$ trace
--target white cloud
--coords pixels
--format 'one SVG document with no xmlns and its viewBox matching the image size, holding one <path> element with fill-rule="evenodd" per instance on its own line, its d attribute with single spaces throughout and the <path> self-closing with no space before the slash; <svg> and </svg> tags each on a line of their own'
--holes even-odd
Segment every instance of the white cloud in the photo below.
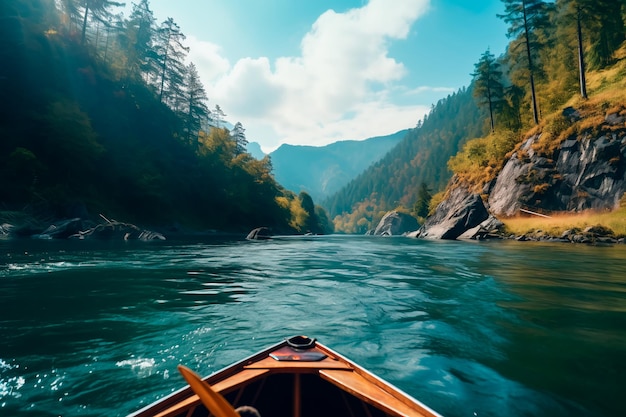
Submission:
<svg viewBox="0 0 626 417">
<path fill-rule="evenodd" d="M 457 89 L 450 87 L 440 87 L 424 86 L 420 86 L 416 88 L 411 90 L 406 93 L 408 95 L 418 95 L 420 94 L 433 92 L 438 93 L 450 93 L 450 94 L 456 91 L 457 91 Z"/>
<path fill-rule="evenodd" d="M 188 36 L 185 43 L 190 49 L 189 56 L 189 60 L 194 63 L 201 73 L 205 82 L 215 79 L 215 78 L 224 74 L 230 69 L 230 62 L 220 54 L 221 50 L 220 46 L 210 42 L 200 40 L 193 36 Z"/>
<path fill-rule="evenodd" d="M 277 77 L 271 72 L 269 60 L 265 57 L 256 59 L 248 58 L 240 59 L 229 73 L 215 83 L 212 93 L 215 97 L 214 101 L 225 109 L 235 113 L 240 118 L 258 118 L 273 117 L 272 110 L 280 105 L 285 88 L 277 81 Z"/>
<path fill-rule="evenodd" d="M 341 139 L 362 139 L 414 126 L 428 109 L 421 106 L 400 106 L 392 104 L 388 91 L 407 73 L 405 66 L 388 55 L 389 46 L 392 41 L 406 38 L 414 21 L 426 12 L 430 0 L 395 0 L 392 8 L 387 0 L 370 0 L 365 6 L 340 13 L 329 10 L 322 14 L 301 41 L 300 56 L 278 58 L 273 67 L 268 58 L 242 58 L 232 67 L 219 54 L 219 49 L 212 44 L 196 42 L 205 50 L 200 53 L 201 62 L 191 56 L 199 70 L 211 102 L 220 104 L 229 116 L 229 120 L 241 121 L 246 128 L 249 140 L 261 142 L 267 152 L 282 143 L 322 145 Z"/>
</svg>

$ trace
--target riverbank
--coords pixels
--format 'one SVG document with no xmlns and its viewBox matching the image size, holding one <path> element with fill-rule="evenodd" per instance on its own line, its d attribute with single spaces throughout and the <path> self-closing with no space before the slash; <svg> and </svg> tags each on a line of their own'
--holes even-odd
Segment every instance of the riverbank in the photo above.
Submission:
<svg viewBox="0 0 626 417">
<path fill-rule="evenodd" d="M 497 230 L 487 231 L 471 238 L 479 240 L 494 239 L 503 239 L 507 240 L 576 243 L 599 245 L 626 244 L 626 205 L 612 212 L 598 212 L 592 211 L 554 215 L 515 217 L 499 219 L 503 225 Z M 85 230 L 92 230 L 99 226 L 95 221 L 80 219 L 52 219 L 17 211 L 0 211 L 0 237 L 32 238 L 33 237 L 57 239 L 75 235 L 85 235 Z M 247 233 L 242 231 L 206 230 L 190 230 L 177 226 L 164 227 L 144 225 L 145 230 L 133 225 L 116 222 L 128 228 L 146 232 L 148 236 L 171 239 L 194 236 L 243 238 Z M 127 236 L 128 229 L 122 230 L 118 233 L 107 233 L 107 238 L 114 236 Z"/>
<path fill-rule="evenodd" d="M 626 233 L 626 202 L 623 198 L 620 208 L 610 212 L 605 211 L 601 212 L 591 210 L 578 213 L 564 213 L 545 215 L 520 216 L 500 219 L 504 223 L 503 237 L 513 238 L 521 241 L 526 240 L 546 240 L 567 241 L 575 243 L 625 243 Z"/>
<path fill-rule="evenodd" d="M 0 238 L 19 238 L 56 239 L 60 240 L 69 239 L 83 240 L 87 239 L 116 240 L 150 240 L 179 239 L 193 236 L 198 237 L 202 236 L 213 237 L 219 236 L 232 238 L 245 237 L 247 231 L 228 231 L 212 229 L 205 230 L 189 229 L 177 224 L 167 226 L 149 225 L 137 225 L 107 218 L 101 215 L 97 222 L 90 218 L 81 217 L 62 219 L 57 219 L 50 215 L 34 214 L 24 211 L 0 211 Z"/>
</svg>

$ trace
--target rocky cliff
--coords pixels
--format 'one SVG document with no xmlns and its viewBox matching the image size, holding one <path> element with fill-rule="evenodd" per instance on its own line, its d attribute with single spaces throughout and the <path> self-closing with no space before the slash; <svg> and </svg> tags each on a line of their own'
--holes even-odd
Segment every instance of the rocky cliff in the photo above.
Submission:
<svg viewBox="0 0 626 417">
<path fill-rule="evenodd" d="M 527 139 L 505 164 L 492 186 L 488 188 L 490 211 L 497 215 L 512 216 L 522 208 L 534 210 L 563 211 L 578 211 L 588 209 L 613 209 L 617 207 L 620 199 L 626 190 L 626 114 L 616 113 L 607 114 L 603 123 L 570 135 L 561 142 L 550 156 L 536 151 L 541 135 L 534 135 Z"/>
<path fill-rule="evenodd" d="M 598 121 L 596 114 L 585 119 L 577 109 L 567 108 L 561 115 L 561 131 L 537 133 L 527 137 L 505 163 L 495 179 L 482 187 L 482 196 L 472 191 L 484 184 L 464 184 L 455 177 L 449 184 L 445 199 L 439 205 L 433 215 L 429 217 L 420 231 L 419 237 L 451 239 L 466 235 L 466 231 L 475 228 L 485 234 L 491 232 L 483 224 L 502 225 L 495 222 L 485 221 L 489 213 L 496 216 L 513 216 L 524 210 L 558 212 L 591 209 L 616 209 L 626 190 L 626 109 L 620 108 L 608 112 Z M 548 142 L 541 135 L 551 134 L 557 139 Z"/>
</svg>

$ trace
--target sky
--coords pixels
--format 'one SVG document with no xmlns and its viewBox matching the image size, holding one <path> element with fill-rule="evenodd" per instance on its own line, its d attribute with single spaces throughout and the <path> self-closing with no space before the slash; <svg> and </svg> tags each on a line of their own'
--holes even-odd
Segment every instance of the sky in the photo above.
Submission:
<svg viewBox="0 0 626 417">
<path fill-rule="evenodd" d="M 341 140 L 358 140 L 389 134 L 415 126 L 438 100 L 470 84 L 474 65 L 488 48 L 496 56 L 504 53 L 507 42 L 505 23 L 495 15 L 504 11 L 502 0 L 164 0 L 149 0 L 158 24 L 171 16 L 186 36 L 190 61 L 196 65 L 209 99 L 209 109 L 220 105 L 230 123 L 242 122 L 248 141 L 258 143 L 267 154 L 282 144 L 321 146 Z"/>
</svg>

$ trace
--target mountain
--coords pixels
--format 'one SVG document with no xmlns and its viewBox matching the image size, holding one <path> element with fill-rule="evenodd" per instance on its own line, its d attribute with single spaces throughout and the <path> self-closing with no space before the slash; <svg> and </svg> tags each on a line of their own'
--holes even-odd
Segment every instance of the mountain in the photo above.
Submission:
<svg viewBox="0 0 626 417">
<path fill-rule="evenodd" d="M 304 190 L 311 195 L 315 201 L 325 198 L 337 191 L 373 163 L 382 158 L 385 154 L 402 140 L 409 130 L 402 130 L 390 135 L 375 137 L 360 141 L 349 140 L 336 142 L 322 147 L 306 146 L 300 146 L 284 144 L 270 154 L 276 180 L 284 187 L 296 193 Z"/>
<path fill-rule="evenodd" d="M 250 155 L 256 159 L 260 160 L 264 158 L 266 155 L 262 150 L 259 143 L 255 142 L 249 142 L 247 145 L 247 151 Z"/>
<path fill-rule="evenodd" d="M 398 208 L 410 210 L 417 201 L 419 186 L 423 183 L 432 191 L 438 191 L 444 188 L 451 175 L 447 165 L 448 159 L 456 153 L 465 141 L 482 135 L 484 126 L 485 114 L 477 106 L 472 96 L 472 89 L 464 88 L 437 103 L 423 122 L 407 133 L 403 139 L 381 159 L 367 169 L 331 196 L 319 202 L 329 213 L 335 224 L 335 231 L 350 233 L 362 233 L 375 227 L 378 221 L 386 211 Z"/>
</svg>

